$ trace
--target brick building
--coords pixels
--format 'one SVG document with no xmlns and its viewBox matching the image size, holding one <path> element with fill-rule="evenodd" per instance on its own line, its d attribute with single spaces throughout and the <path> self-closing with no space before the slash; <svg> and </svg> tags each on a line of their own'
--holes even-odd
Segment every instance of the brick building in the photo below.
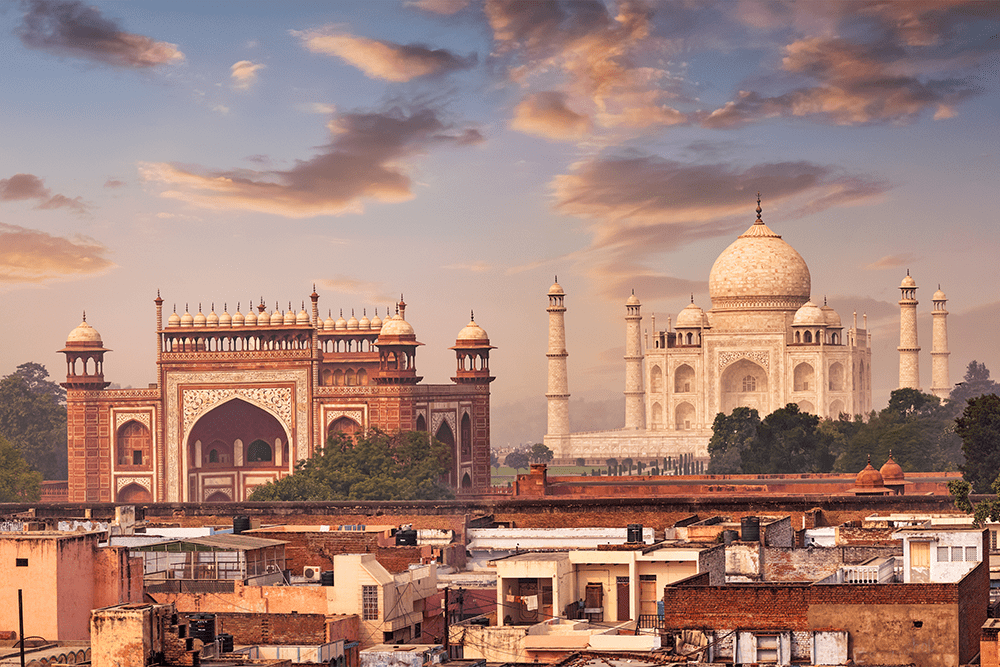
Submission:
<svg viewBox="0 0 1000 667">
<path fill-rule="evenodd" d="M 486 332 L 473 321 L 460 330 L 455 346 L 457 369 L 452 384 L 423 385 L 414 365 L 419 343 L 412 326 L 405 320 L 405 302 L 399 301 L 396 314 L 381 318 L 320 319 L 318 293 L 311 293 L 311 310 L 268 312 L 263 303 L 247 312 L 198 313 L 171 314 L 164 323 L 162 298 L 156 297 L 156 348 L 157 382 L 146 389 L 108 389 L 104 371 L 105 346 L 99 333 L 85 320 L 71 332 L 62 351 L 67 358 L 67 416 L 70 502 L 243 501 L 255 486 L 291 473 L 297 460 L 308 459 L 333 433 L 354 433 L 370 428 L 425 431 L 453 448 L 453 465 L 447 480 L 458 492 L 482 492 L 490 486 L 490 342 Z"/>
</svg>

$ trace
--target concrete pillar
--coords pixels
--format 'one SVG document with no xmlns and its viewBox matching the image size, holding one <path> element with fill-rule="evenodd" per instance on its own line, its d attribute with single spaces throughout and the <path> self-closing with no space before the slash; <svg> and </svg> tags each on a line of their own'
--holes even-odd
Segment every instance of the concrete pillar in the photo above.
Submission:
<svg viewBox="0 0 1000 667">
<path fill-rule="evenodd" d="M 916 298 L 917 285 L 908 271 L 900 286 L 901 293 L 900 308 L 900 343 L 897 349 L 899 353 L 899 383 L 898 388 L 909 388 L 920 389 L 919 362 L 919 356 L 920 348 L 918 344 L 916 313 L 918 302 Z"/>
<path fill-rule="evenodd" d="M 644 409 L 644 398 L 642 371 L 643 355 L 641 339 L 641 305 L 639 299 L 632 293 L 626 304 L 627 312 L 626 316 L 625 365 L 625 429 L 638 430 L 645 428 Z"/>
<path fill-rule="evenodd" d="M 943 401 L 949 398 L 951 390 L 949 375 L 949 355 L 947 331 L 947 323 L 946 296 L 939 287 L 932 298 L 933 304 L 932 316 L 933 320 L 931 360 L 932 358 L 932 376 L 931 393 Z"/>
</svg>

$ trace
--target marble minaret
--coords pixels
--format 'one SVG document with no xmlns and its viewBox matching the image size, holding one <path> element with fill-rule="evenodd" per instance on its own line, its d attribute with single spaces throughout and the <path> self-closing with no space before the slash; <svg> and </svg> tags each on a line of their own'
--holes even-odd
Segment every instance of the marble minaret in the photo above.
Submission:
<svg viewBox="0 0 1000 667">
<path fill-rule="evenodd" d="M 641 303 L 633 292 L 627 301 L 625 353 L 625 430 L 639 430 L 645 428 L 644 411 L 644 399 L 642 369 L 643 356 L 641 340 Z"/>
<path fill-rule="evenodd" d="M 947 298 L 939 286 L 932 298 L 933 305 L 932 316 L 933 320 L 931 357 L 932 361 L 932 378 L 931 393 L 942 400 L 946 400 L 950 396 L 951 388 L 949 377 L 949 355 L 947 329 L 947 313 L 946 306 Z"/>
<path fill-rule="evenodd" d="M 918 344 L 917 325 L 917 319 L 916 315 L 918 302 L 916 298 L 917 285 L 908 270 L 900 286 L 901 293 L 900 308 L 900 343 L 898 348 L 899 356 L 899 383 L 898 388 L 909 388 L 920 389 L 919 362 L 919 356 L 920 348 Z"/>
<path fill-rule="evenodd" d="M 549 304 L 547 311 L 549 315 L 548 344 L 548 377 L 546 398 L 548 407 L 547 436 L 564 436 L 570 434 L 569 417 L 569 399 L 566 343 L 564 314 L 566 310 L 564 303 L 565 292 L 556 280 L 548 292 Z"/>
</svg>

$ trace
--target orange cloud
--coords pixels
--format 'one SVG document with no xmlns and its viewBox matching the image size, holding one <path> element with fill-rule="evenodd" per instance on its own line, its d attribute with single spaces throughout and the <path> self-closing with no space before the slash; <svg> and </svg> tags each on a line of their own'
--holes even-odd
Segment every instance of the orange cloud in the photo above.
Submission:
<svg viewBox="0 0 1000 667">
<path fill-rule="evenodd" d="M 34 208 L 41 209 L 48 209 L 67 208 L 81 214 L 86 213 L 90 210 L 80 197 L 71 198 L 61 194 L 52 194 L 50 190 L 46 188 L 42 179 L 32 174 L 19 173 L 7 179 L 0 179 L 0 201 L 11 201 L 38 200 Z"/>
<path fill-rule="evenodd" d="M 388 292 L 383 284 L 378 282 L 361 280 L 342 275 L 329 278 L 322 278 L 315 281 L 317 288 L 343 294 L 359 297 L 373 304 L 386 303 L 386 313 L 390 313 L 388 304 L 396 304 L 396 296 Z"/>
<path fill-rule="evenodd" d="M 864 270 L 879 270 L 903 267 L 912 264 L 917 258 L 911 253 L 891 255 L 884 256 L 876 261 L 864 266 Z"/>
<path fill-rule="evenodd" d="M 561 3 L 556 0 L 521 2 L 514 0 L 489 0 L 484 7 L 496 44 L 496 56 L 510 60 L 509 74 L 512 80 L 528 88 L 534 79 L 550 81 L 554 73 L 561 74 L 561 89 L 566 98 L 562 106 L 571 101 L 578 115 L 588 114 L 587 121 L 607 128 L 618 127 L 637 129 L 687 122 L 687 117 L 667 102 L 675 96 L 671 91 L 674 81 L 663 67 L 643 67 L 636 64 L 639 57 L 657 49 L 657 40 L 651 36 L 653 10 L 644 3 L 633 1 L 619 2 L 617 15 L 612 16 L 602 2 Z M 574 125 L 574 133 L 561 132 L 557 117 L 534 119 L 521 104 L 515 127 L 554 138 L 575 138 L 582 124 Z"/>
<path fill-rule="evenodd" d="M 406 82 L 415 78 L 439 75 L 473 66 L 477 60 L 474 55 L 463 58 L 443 49 L 432 49 L 418 44 L 402 45 L 386 41 L 370 39 L 325 29 L 302 31 L 292 31 L 293 35 L 299 37 L 306 48 L 312 52 L 338 57 L 356 67 L 371 78 L 397 82 Z"/>
<path fill-rule="evenodd" d="M 312 159 L 298 162 L 292 169 L 264 171 L 244 170 L 213 171 L 187 168 L 167 163 L 144 163 L 140 165 L 140 175 L 145 181 L 164 183 L 168 188 L 160 194 L 204 208 L 220 210 L 248 210 L 296 218 L 361 212 L 365 199 L 393 202 L 413 198 L 412 183 L 405 160 L 441 145 L 461 146 L 480 142 L 482 138 L 478 131 L 471 129 L 459 130 L 444 124 L 433 110 L 422 109 L 407 113 L 396 109 L 380 113 L 347 113 L 337 116 L 331 123 L 334 140 Z"/>
<path fill-rule="evenodd" d="M 437 14 L 446 15 L 451 15 L 460 11 L 469 5 L 469 0 L 404 0 L 404 6 L 412 7 Z"/>
<path fill-rule="evenodd" d="M 247 89 L 251 87 L 256 80 L 258 71 L 266 66 L 259 63 L 254 63 L 248 60 L 243 60 L 237 62 L 231 66 L 231 77 L 233 81 L 233 87 L 239 89 Z"/>
<path fill-rule="evenodd" d="M 515 110 L 514 117 L 511 123 L 512 128 L 530 134 L 561 140 L 580 138 L 590 130 L 590 121 L 588 117 L 577 113 L 566 106 L 566 93 L 545 91 L 530 95 L 524 98 Z"/>
<path fill-rule="evenodd" d="M 92 239 L 83 237 L 66 238 L 50 235 L 41 231 L 0 223 L 0 284 L 11 285 L 30 283 L 41 283 L 58 280 L 67 280 L 102 274 L 116 266 L 106 258 L 109 249 Z"/>
<path fill-rule="evenodd" d="M 586 263 L 602 285 L 616 292 L 641 276 L 652 294 L 667 296 L 698 290 L 702 284 L 679 280 L 649 267 L 650 260 L 663 253 L 673 251 L 698 240 L 742 232 L 751 222 L 756 192 L 765 193 L 765 210 L 783 209 L 782 218 L 799 217 L 834 206 L 864 202 L 882 194 L 890 187 L 886 182 L 861 175 L 844 174 L 841 170 L 804 161 L 760 164 L 743 169 L 726 163 L 688 164 L 646 156 L 592 158 L 575 164 L 570 173 L 559 175 L 551 183 L 556 211 L 588 220 L 593 237 L 590 246 L 575 258 Z"/>
<path fill-rule="evenodd" d="M 98 8 L 77 1 L 57 0 L 25 0 L 22 4 L 27 10 L 17 31 L 23 44 L 30 48 L 45 50 L 53 53 L 125 68 L 147 68 L 183 60 L 184 56 L 174 44 L 154 40 L 148 37 L 123 31 L 116 22 L 103 16 Z"/>
</svg>

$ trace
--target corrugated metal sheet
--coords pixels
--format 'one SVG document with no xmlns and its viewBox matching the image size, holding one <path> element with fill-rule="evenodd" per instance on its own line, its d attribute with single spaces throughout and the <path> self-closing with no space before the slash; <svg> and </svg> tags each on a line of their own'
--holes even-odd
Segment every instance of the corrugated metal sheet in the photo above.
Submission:
<svg viewBox="0 0 1000 667">
<path fill-rule="evenodd" d="M 134 551 L 247 551 L 277 546 L 286 545 L 288 542 L 257 537 L 241 534 L 216 534 L 208 536 L 189 538 L 156 544 L 133 547 Z"/>
</svg>

